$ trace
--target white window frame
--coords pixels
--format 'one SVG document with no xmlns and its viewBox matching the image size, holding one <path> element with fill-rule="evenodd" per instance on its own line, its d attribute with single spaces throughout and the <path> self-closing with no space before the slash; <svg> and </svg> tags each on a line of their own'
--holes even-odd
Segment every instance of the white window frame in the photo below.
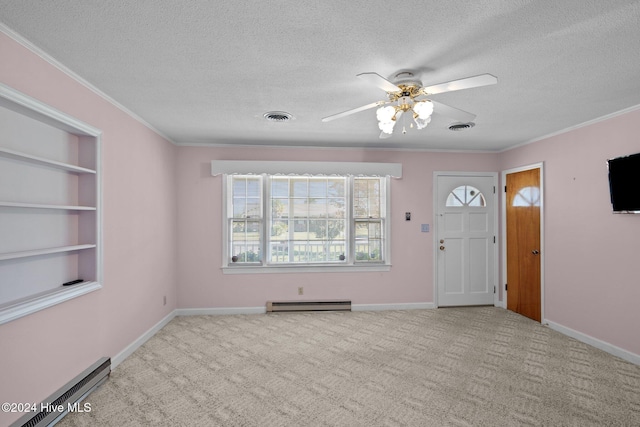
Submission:
<svg viewBox="0 0 640 427">
<path fill-rule="evenodd" d="M 279 273 L 341 272 L 361 272 L 390 271 L 391 265 L 391 247 L 390 243 L 391 227 L 390 176 L 356 176 L 344 174 L 339 176 L 347 178 L 346 193 L 346 204 L 347 220 L 345 233 L 347 241 L 347 259 L 343 262 L 279 264 L 270 264 L 263 261 L 267 256 L 268 235 L 269 231 L 268 225 L 271 218 L 271 213 L 269 209 L 269 177 L 279 175 L 270 173 L 254 174 L 262 176 L 262 246 L 263 262 L 253 265 L 248 263 L 236 264 L 229 263 L 230 226 L 231 220 L 229 216 L 229 198 L 231 194 L 231 179 L 233 175 L 224 173 L 223 178 L 222 206 L 223 210 L 222 239 L 222 269 L 224 274 Z M 382 193 L 385 203 L 381 208 L 384 214 L 382 221 L 382 233 L 384 257 L 384 261 L 355 261 L 355 238 L 353 202 L 353 184 L 355 178 L 379 178 L 383 184 Z M 317 174 L 322 177 L 329 174 Z M 295 174 L 301 176 L 306 176 L 301 174 Z"/>
</svg>

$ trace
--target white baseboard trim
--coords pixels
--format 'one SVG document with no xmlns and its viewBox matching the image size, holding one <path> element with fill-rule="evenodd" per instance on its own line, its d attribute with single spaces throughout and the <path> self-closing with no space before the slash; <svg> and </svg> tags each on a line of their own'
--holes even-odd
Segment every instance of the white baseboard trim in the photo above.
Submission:
<svg viewBox="0 0 640 427">
<path fill-rule="evenodd" d="M 123 361 L 165 326 L 176 316 L 176 309 L 166 316 L 155 325 L 130 344 L 118 354 L 111 358 L 111 369 L 113 370 Z"/>
<path fill-rule="evenodd" d="M 556 323 L 545 319 L 543 323 L 552 329 L 577 340 L 597 348 L 634 364 L 640 365 L 640 355 L 634 353 L 593 337 Z"/>
<path fill-rule="evenodd" d="M 209 308 L 183 309 L 175 309 L 176 316 L 210 315 L 227 315 L 250 314 L 262 314 L 266 313 L 266 306 L 262 307 L 231 307 Z"/>
<path fill-rule="evenodd" d="M 426 303 L 403 303 L 381 304 L 352 304 L 352 311 L 373 311 L 396 310 L 401 310 L 424 309 L 435 309 L 435 303 L 424 302 Z"/>
</svg>

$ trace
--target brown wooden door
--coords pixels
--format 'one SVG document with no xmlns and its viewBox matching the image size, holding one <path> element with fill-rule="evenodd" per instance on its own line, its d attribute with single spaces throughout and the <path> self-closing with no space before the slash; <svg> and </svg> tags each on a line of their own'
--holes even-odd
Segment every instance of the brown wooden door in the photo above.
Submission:
<svg viewBox="0 0 640 427">
<path fill-rule="evenodd" d="M 540 213 L 541 200 L 540 181 L 540 168 L 506 174 L 506 202 L 507 278 L 507 309 L 511 310 L 537 321 L 541 321 L 541 298 Z"/>
</svg>

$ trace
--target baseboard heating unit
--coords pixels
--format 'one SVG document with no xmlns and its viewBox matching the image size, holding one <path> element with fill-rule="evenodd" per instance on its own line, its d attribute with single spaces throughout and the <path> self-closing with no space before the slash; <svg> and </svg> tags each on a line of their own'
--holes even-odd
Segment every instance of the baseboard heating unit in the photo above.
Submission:
<svg viewBox="0 0 640 427">
<path fill-rule="evenodd" d="M 80 404 L 84 398 L 108 379 L 111 371 L 111 362 L 110 358 L 104 357 L 99 360 L 42 402 L 34 407 L 31 412 L 26 414 L 11 425 L 11 427 L 35 427 L 52 426 L 62 419 L 68 412 L 88 412 L 91 410 L 90 403 Z"/>
<path fill-rule="evenodd" d="M 351 301 L 347 300 L 318 300 L 316 301 L 268 301 L 266 311 L 268 312 L 283 312 L 306 311 L 351 311 Z"/>
</svg>

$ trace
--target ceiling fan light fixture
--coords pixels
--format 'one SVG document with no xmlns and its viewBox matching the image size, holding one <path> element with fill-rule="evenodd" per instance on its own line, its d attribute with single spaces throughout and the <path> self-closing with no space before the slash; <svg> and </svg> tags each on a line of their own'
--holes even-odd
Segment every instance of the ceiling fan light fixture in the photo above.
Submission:
<svg viewBox="0 0 640 427">
<path fill-rule="evenodd" d="M 377 120 L 381 123 L 387 123 L 392 122 L 396 113 L 396 109 L 392 106 L 386 106 L 378 109 L 376 113 Z"/>
<path fill-rule="evenodd" d="M 414 120 L 418 129 L 423 129 L 427 127 L 431 120 L 431 118 L 430 116 L 425 119 L 423 119 L 418 116 L 419 117 L 414 117 Z"/>
<path fill-rule="evenodd" d="M 429 101 L 419 101 L 414 103 L 413 109 L 414 111 L 420 119 L 425 120 L 429 118 L 433 112 L 433 104 Z"/>
<path fill-rule="evenodd" d="M 387 134 L 392 134 L 396 121 L 391 121 L 389 122 L 379 122 L 378 124 L 381 131 Z"/>
</svg>

